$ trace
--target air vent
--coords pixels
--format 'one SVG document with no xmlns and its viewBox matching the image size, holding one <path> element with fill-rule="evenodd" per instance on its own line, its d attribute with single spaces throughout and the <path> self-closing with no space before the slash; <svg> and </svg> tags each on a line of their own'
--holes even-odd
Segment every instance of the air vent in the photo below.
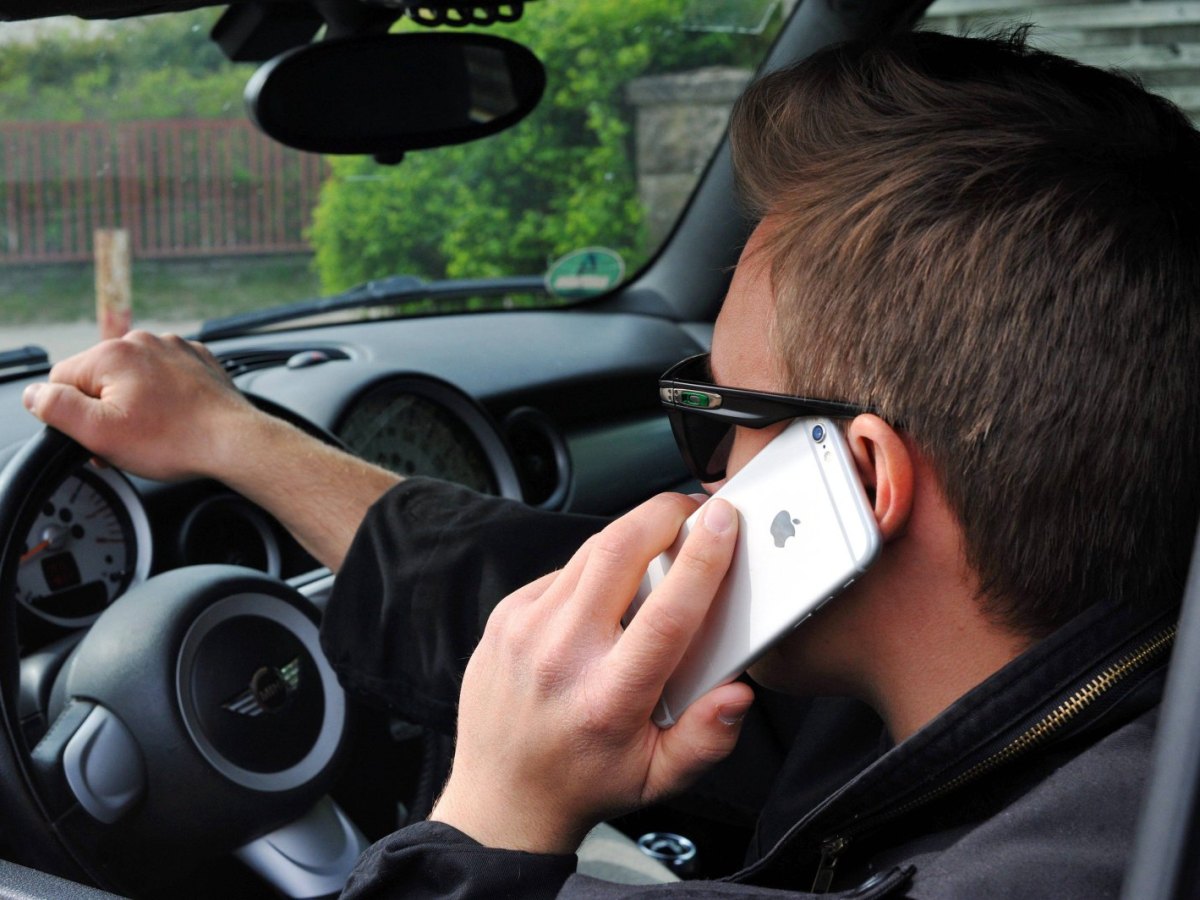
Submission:
<svg viewBox="0 0 1200 900">
<path fill-rule="evenodd" d="M 566 500 L 571 480 L 571 460 L 565 441 L 557 427 L 550 418 L 540 411 L 529 407 L 522 407 L 511 412 L 504 420 L 504 429 L 522 487 L 524 500 L 531 505 L 546 509 L 560 509 Z"/>
<path fill-rule="evenodd" d="M 294 345 L 270 347 L 240 349 L 220 354 L 218 358 L 222 366 L 229 375 L 234 377 L 258 370 L 288 365 L 295 368 L 311 366 L 332 360 L 342 360 L 349 359 L 349 355 L 342 349 L 332 346 L 301 346 Z"/>
</svg>

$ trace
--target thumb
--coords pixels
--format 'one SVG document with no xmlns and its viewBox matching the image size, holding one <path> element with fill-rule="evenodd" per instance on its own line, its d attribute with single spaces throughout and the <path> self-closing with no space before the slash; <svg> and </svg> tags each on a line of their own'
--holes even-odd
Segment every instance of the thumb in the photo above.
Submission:
<svg viewBox="0 0 1200 900">
<path fill-rule="evenodd" d="M 739 737 L 743 720 L 754 699 L 753 691 L 746 683 L 734 682 L 713 689 L 689 706 L 674 726 L 660 733 L 658 748 L 647 781 L 648 801 L 686 787 L 707 769 L 731 753 Z"/>
</svg>

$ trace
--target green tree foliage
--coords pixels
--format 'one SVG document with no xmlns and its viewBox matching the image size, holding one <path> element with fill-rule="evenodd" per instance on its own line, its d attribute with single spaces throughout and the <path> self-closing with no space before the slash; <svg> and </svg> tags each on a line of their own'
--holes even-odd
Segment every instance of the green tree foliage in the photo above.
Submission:
<svg viewBox="0 0 1200 900">
<path fill-rule="evenodd" d="M 754 65 L 763 53 L 765 36 L 680 32 L 680 18 L 691 0 L 531 0 L 521 21 L 487 29 L 530 46 L 546 64 L 550 84 L 537 112 L 507 132 L 472 144 L 412 153 L 400 166 L 381 166 L 363 157 L 335 158 L 310 230 L 322 288 L 334 291 L 385 274 L 407 271 L 430 279 L 543 272 L 548 261 L 577 248 L 602 244 L 620 252 L 632 269 L 647 253 L 633 165 L 632 111 L 624 101 L 624 86 L 639 76 L 711 65 Z M 39 40 L 6 44 L 0 53 L 0 121 L 120 121 L 169 118 L 235 118 L 244 115 L 241 93 L 253 67 L 229 63 L 207 36 L 218 11 L 201 10 L 113 22 L 89 29 L 68 20 Z"/>
<path fill-rule="evenodd" d="M 165 118 L 227 118 L 245 115 L 240 95 L 252 69 L 228 62 L 208 36 L 215 14 L 211 9 L 186 13 L 125 20 L 88 29 L 64 19 L 59 29 L 31 42 L 6 44 L 0 54 L 0 121 L 118 121 Z"/>
<path fill-rule="evenodd" d="M 541 272 L 551 260 L 573 249 L 600 244 L 621 252 L 631 267 L 641 264 L 647 253 L 633 165 L 631 111 L 624 102 L 624 87 L 637 76 L 719 64 L 754 64 L 762 56 L 764 36 L 681 33 L 679 0 L 542 0 L 528 4 L 521 22 L 490 30 L 530 46 L 547 67 L 549 83 L 538 110 L 505 133 L 471 144 L 412 153 L 398 166 L 382 166 L 360 156 L 333 159 L 333 175 L 324 186 L 311 231 L 322 288 L 333 291 L 385 274 L 403 272 L 435 279 Z"/>
</svg>

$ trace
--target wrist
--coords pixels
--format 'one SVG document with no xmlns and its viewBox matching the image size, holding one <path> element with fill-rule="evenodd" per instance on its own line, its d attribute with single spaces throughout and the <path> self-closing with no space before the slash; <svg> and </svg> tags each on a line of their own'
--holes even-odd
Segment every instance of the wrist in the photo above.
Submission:
<svg viewBox="0 0 1200 900">
<path fill-rule="evenodd" d="M 484 846 L 540 854 L 574 854 L 593 823 L 564 823 L 552 810 L 541 807 L 527 797 L 503 798 L 492 792 L 471 790 L 459 791 L 452 778 L 430 815 L 429 820 L 452 826 Z"/>
</svg>

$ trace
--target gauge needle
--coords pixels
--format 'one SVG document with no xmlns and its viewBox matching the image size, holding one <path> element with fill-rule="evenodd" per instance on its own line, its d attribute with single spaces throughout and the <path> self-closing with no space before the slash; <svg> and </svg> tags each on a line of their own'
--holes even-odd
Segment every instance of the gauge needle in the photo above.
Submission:
<svg viewBox="0 0 1200 900">
<path fill-rule="evenodd" d="M 32 559 L 44 550 L 48 548 L 51 543 L 51 539 L 44 539 L 30 549 L 20 557 L 19 564 L 24 564 Z"/>
</svg>

